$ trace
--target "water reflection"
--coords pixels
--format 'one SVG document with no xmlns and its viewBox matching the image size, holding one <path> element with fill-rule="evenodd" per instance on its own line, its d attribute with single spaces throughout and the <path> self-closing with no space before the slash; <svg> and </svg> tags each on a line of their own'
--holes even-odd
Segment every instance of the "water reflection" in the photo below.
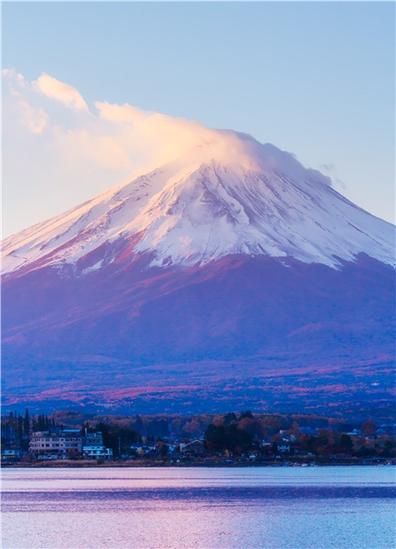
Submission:
<svg viewBox="0 0 396 549">
<path fill-rule="evenodd" d="M 204 549 L 231 548 L 347 548 L 387 549 L 394 546 L 395 536 L 393 498 L 396 494 L 394 467 L 324 467 L 314 468 L 188 469 L 184 468 L 166 469 L 8 469 L 3 472 L 3 547 L 7 549 L 44 548 L 48 549 L 133 548 L 141 549 L 196 548 Z"/>
</svg>

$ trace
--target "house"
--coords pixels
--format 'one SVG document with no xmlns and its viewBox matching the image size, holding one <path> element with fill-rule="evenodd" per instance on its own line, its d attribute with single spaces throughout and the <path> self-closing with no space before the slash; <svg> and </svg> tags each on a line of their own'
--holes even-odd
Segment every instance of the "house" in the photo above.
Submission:
<svg viewBox="0 0 396 549">
<path fill-rule="evenodd" d="M 1 457 L 3 461 L 8 461 L 17 460 L 23 457 L 23 452 L 22 450 L 18 448 L 14 448 L 10 449 L 4 448 L 1 453 Z"/>
<path fill-rule="evenodd" d="M 201 440 L 196 440 L 186 443 L 180 443 L 180 453 L 184 455 L 185 456 L 200 456 L 204 454 L 205 453 L 205 449 L 204 442 Z"/>
<path fill-rule="evenodd" d="M 353 430 L 346 433 L 346 435 L 350 436 L 351 437 L 356 437 L 361 436 L 361 432 L 360 429 L 354 428 Z"/>
<path fill-rule="evenodd" d="M 260 447 L 264 449 L 265 448 L 269 448 L 270 450 L 273 446 L 273 443 L 264 439 L 263 439 L 260 444 Z"/>
<path fill-rule="evenodd" d="M 152 445 L 143 444 L 132 444 L 131 446 L 130 444 L 130 449 L 136 456 L 141 457 L 153 457 L 157 455 L 157 450 L 156 446 Z"/>
<path fill-rule="evenodd" d="M 270 456 L 273 454 L 273 448 L 274 446 L 272 442 L 266 441 L 263 440 L 260 444 L 261 453 L 265 456 L 269 457 Z"/>
<path fill-rule="evenodd" d="M 277 444 L 277 451 L 281 454 L 290 454 L 291 450 L 291 448 L 290 444 L 285 442 L 282 442 Z"/>
<path fill-rule="evenodd" d="M 113 450 L 102 445 L 97 445 L 91 444 L 82 446 L 82 453 L 85 458 L 96 459 L 113 459 Z"/>
</svg>

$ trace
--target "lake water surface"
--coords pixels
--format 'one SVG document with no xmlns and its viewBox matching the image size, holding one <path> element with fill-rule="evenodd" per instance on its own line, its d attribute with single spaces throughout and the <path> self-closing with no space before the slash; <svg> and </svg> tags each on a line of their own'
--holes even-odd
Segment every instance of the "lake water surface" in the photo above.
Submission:
<svg viewBox="0 0 396 549">
<path fill-rule="evenodd" d="M 291 548 L 336 549 L 392 549 L 396 547 L 396 534 L 394 498 L 396 494 L 395 467 L 389 466 L 357 467 L 177 468 L 6 469 L 2 472 L 2 548 L 7 549 L 95 549 L 100 548 L 121 549 L 194 549 L 236 548 L 241 549 Z"/>
</svg>

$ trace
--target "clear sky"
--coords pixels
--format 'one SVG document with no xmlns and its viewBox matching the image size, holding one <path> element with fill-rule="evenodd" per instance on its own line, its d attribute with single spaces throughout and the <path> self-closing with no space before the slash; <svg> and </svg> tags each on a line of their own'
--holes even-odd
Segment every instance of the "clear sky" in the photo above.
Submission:
<svg viewBox="0 0 396 549">
<path fill-rule="evenodd" d="M 28 137 L 15 130 L 14 115 L 5 118 L 3 136 L 5 205 L 6 209 L 4 233 L 13 232 L 68 208 L 128 176 L 129 164 L 120 160 L 120 168 L 101 164 L 101 159 L 91 151 L 85 158 L 73 156 L 65 144 L 71 125 L 76 123 L 80 130 L 90 121 L 63 119 L 63 162 L 59 161 L 59 150 L 52 149 L 48 132 L 45 142 L 41 121 L 51 116 L 51 101 L 38 105 L 38 99 L 20 100 L 23 94 L 37 95 L 37 80 L 43 72 L 76 88 L 91 111 L 96 100 L 119 104 L 128 103 L 142 109 L 197 120 L 210 127 L 230 128 L 249 133 L 262 142 L 270 142 L 293 153 L 307 166 L 318 168 L 333 177 L 335 186 L 356 203 L 386 220 L 394 220 L 394 126 L 395 122 L 394 85 L 395 7 L 393 3 L 129 3 L 47 3 L 3 3 L 3 66 L 22 74 L 27 84 L 19 82 L 19 107 L 34 120 L 33 132 Z M 59 117 L 50 134 L 59 136 Z M 101 134 L 101 151 L 110 138 Z M 72 102 L 73 111 L 85 111 Z M 85 133 L 87 142 L 94 141 Z"/>
</svg>

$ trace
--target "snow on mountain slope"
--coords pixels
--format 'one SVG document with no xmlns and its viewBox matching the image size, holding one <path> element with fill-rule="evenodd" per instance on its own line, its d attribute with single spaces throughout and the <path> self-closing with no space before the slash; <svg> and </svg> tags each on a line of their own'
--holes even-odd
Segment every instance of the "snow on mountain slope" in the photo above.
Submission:
<svg viewBox="0 0 396 549">
<path fill-rule="evenodd" d="M 116 241 L 131 243 L 131 252 L 153 253 L 152 265 L 180 264 L 185 265 L 204 264 L 214 259 L 231 254 L 265 255 L 282 258 L 291 257 L 307 263 L 320 263 L 337 268 L 341 261 L 354 260 L 358 254 L 364 253 L 385 263 L 394 264 L 395 227 L 355 206 L 331 187 L 330 180 L 317 171 L 306 169 L 291 155 L 269 144 L 262 145 L 249 136 L 229 131 L 214 131 L 208 139 L 178 161 L 159 168 L 124 185 L 115 187 L 70 211 L 11 236 L 3 241 L 2 264 L 3 274 L 25 269 L 72 264 L 104 244 L 110 245 L 106 250 L 106 262 L 116 259 L 120 246 L 111 246 Z M 98 256 L 87 271 L 100 268 L 105 257 Z"/>
</svg>

